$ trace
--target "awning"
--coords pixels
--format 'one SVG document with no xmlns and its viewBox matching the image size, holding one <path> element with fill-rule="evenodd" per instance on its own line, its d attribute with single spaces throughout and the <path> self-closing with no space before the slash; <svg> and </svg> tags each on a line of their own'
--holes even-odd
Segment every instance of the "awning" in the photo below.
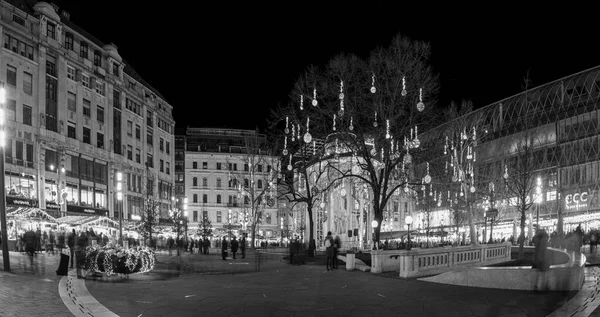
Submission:
<svg viewBox="0 0 600 317">
<path fill-rule="evenodd" d="M 112 225 L 118 227 L 119 223 L 107 217 L 101 216 L 76 216 L 70 215 L 72 216 L 67 216 L 56 219 L 56 221 L 60 224 L 75 226 L 85 225 L 86 226 L 97 226 L 99 225 L 104 226 L 108 226 Z"/>
<path fill-rule="evenodd" d="M 56 218 L 55 218 L 42 209 L 35 207 L 25 207 L 11 206 L 6 208 L 7 213 L 7 217 L 18 219 L 36 219 L 45 220 L 56 221 Z"/>
<path fill-rule="evenodd" d="M 408 235 L 408 230 L 401 230 L 397 231 L 385 232 L 380 232 L 379 236 L 380 240 L 389 239 L 399 239 L 407 235 Z M 411 230 L 410 233 L 412 234 L 416 234 L 419 230 Z"/>
</svg>

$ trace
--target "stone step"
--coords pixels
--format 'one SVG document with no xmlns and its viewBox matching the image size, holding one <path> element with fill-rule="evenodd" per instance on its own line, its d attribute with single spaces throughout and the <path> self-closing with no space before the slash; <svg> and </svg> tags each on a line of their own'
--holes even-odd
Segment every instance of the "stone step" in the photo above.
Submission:
<svg viewBox="0 0 600 317">
<path fill-rule="evenodd" d="M 363 271 L 364 272 L 370 272 L 371 268 L 370 266 L 359 264 L 357 263 L 355 266 L 356 269 L 359 270 Z"/>
</svg>

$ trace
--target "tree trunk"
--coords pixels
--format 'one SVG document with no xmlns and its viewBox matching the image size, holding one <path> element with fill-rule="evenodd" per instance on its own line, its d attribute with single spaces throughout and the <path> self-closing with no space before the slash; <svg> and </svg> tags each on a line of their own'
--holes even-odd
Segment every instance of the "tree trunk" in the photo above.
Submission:
<svg viewBox="0 0 600 317">
<path fill-rule="evenodd" d="M 526 219 L 524 210 L 522 210 L 521 213 L 521 221 L 520 225 L 521 231 L 519 235 L 519 246 L 518 259 L 520 260 L 524 259 L 524 245 L 525 237 L 524 233 L 525 225 L 525 219 Z"/>
<path fill-rule="evenodd" d="M 309 256 L 314 256 L 315 252 L 316 244 L 314 238 L 314 225 L 312 207 L 308 204 L 307 209 L 309 220 L 309 249 L 308 247 L 309 252 Z"/>
<path fill-rule="evenodd" d="M 477 245 L 478 243 L 477 238 L 477 234 L 474 221 L 473 221 L 474 216 L 472 210 L 472 206 L 468 205 L 468 220 L 470 235 L 470 244 L 473 245 Z"/>
<path fill-rule="evenodd" d="M 256 227 L 254 223 L 253 223 L 251 227 L 252 232 L 251 243 L 251 249 L 254 250 L 255 248 L 255 237 Z"/>
</svg>

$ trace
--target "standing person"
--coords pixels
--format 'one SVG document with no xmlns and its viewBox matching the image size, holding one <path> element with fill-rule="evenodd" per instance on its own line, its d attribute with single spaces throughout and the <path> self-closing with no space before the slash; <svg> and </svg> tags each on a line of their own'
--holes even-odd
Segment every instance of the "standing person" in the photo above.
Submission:
<svg viewBox="0 0 600 317">
<path fill-rule="evenodd" d="M 242 255 L 242 259 L 246 257 L 246 233 L 244 233 L 243 232 L 242 237 L 240 240 L 240 247 Z"/>
<path fill-rule="evenodd" d="M 209 253 L 210 241 L 208 238 L 209 237 L 205 237 L 203 241 L 203 252 L 204 254 L 208 254 Z"/>
<path fill-rule="evenodd" d="M 76 249 L 76 262 L 77 274 L 78 278 L 84 278 L 84 275 L 82 274 L 85 264 L 85 250 L 88 245 L 89 239 L 85 230 L 80 232 L 80 234 L 77 238 L 75 247 Z"/>
<path fill-rule="evenodd" d="M 546 252 L 548 244 L 548 236 L 545 230 L 538 229 L 535 235 L 532 240 L 534 244 L 535 248 L 534 253 L 534 261 L 533 268 L 536 268 L 538 271 L 537 276 L 536 283 L 534 287 L 534 291 L 544 290 L 547 288 L 546 281 L 546 276 L 545 272 L 549 269 L 549 262 L 546 255 Z"/>
<path fill-rule="evenodd" d="M 59 255 L 66 246 L 65 245 L 65 233 L 62 229 L 61 231 L 58 235 L 58 247 Z"/>
<path fill-rule="evenodd" d="M 30 264 L 33 265 L 33 256 L 35 252 L 36 240 L 36 234 L 30 229 L 24 234 L 23 238 L 25 243 L 25 250 L 28 255 L 29 255 L 30 259 Z"/>
<path fill-rule="evenodd" d="M 172 237 L 170 235 L 169 238 L 167 240 L 167 246 L 169 254 L 169 256 L 172 256 L 172 252 L 174 241 Z"/>
<path fill-rule="evenodd" d="M 69 235 L 67 239 L 68 246 L 70 249 L 70 268 L 73 268 L 74 255 L 76 238 L 77 238 L 77 233 L 76 235 L 75 229 L 72 229 L 72 233 L 70 234 Z"/>
<path fill-rule="evenodd" d="M 332 236 L 331 231 L 328 231 L 327 235 L 324 242 L 326 250 L 326 267 L 328 271 L 333 269 L 333 263 L 334 249 L 333 251 L 334 240 Z"/>
<path fill-rule="evenodd" d="M 223 237 L 222 243 L 221 244 L 222 256 L 222 260 L 226 260 L 228 245 L 226 238 L 227 237 Z"/>
<path fill-rule="evenodd" d="M 42 236 L 41 229 L 38 227 L 35 233 L 35 251 L 37 252 L 41 252 L 41 240 Z"/>
<path fill-rule="evenodd" d="M 236 259 L 236 252 L 237 252 L 239 247 L 239 243 L 235 236 L 233 236 L 233 240 L 231 242 L 231 251 L 233 255 L 233 259 Z"/>
<path fill-rule="evenodd" d="M 337 260 L 337 256 L 341 247 L 341 240 L 338 234 L 336 236 L 334 239 L 333 251 L 334 251 L 333 257 L 332 262 L 333 260 L 333 268 L 338 269 Z"/>
</svg>

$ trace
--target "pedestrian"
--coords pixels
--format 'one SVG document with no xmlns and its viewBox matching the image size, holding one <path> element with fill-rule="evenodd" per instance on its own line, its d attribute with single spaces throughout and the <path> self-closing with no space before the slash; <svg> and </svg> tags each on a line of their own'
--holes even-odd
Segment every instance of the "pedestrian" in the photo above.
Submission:
<svg viewBox="0 0 600 317">
<path fill-rule="evenodd" d="M 538 229 L 535 235 L 532 240 L 535 246 L 534 253 L 534 259 L 533 268 L 538 270 L 537 276 L 536 283 L 534 287 L 534 291 L 545 290 L 547 289 L 546 280 L 546 271 L 548 271 L 550 264 L 547 258 L 546 253 L 547 248 L 548 244 L 548 236 L 545 230 Z"/>
<path fill-rule="evenodd" d="M 174 243 L 174 241 L 172 237 L 170 235 L 169 238 L 167 240 L 167 249 L 168 247 L 169 256 L 172 256 L 172 251 Z"/>
<path fill-rule="evenodd" d="M 41 242 L 42 236 L 41 229 L 38 227 L 35 233 L 35 239 L 36 237 L 35 244 L 35 251 L 37 252 L 41 252 L 42 250 L 41 248 L 42 244 L 42 240 Z"/>
<path fill-rule="evenodd" d="M 295 249 L 294 251 L 295 244 L 294 243 L 290 243 L 289 246 L 289 259 L 290 257 L 289 263 L 293 265 L 293 259 L 295 252 L 294 253 Z"/>
<path fill-rule="evenodd" d="M 223 237 L 221 245 L 222 255 L 222 260 L 226 260 L 227 254 L 228 244 L 226 238 L 227 237 Z"/>
<path fill-rule="evenodd" d="M 28 255 L 29 255 L 30 259 L 30 264 L 33 265 L 33 257 L 35 252 L 36 240 L 36 234 L 30 228 L 23 236 L 25 244 L 25 250 Z"/>
<path fill-rule="evenodd" d="M 204 254 L 208 254 L 209 253 L 210 241 L 208 238 L 209 237 L 204 237 L 202 244 Z"/>
<path fill-rule="evenodd" d="M 76 264 L 77 274 L 78 278 L 84 278 L 83 270 L 85 269 L 85 252 L 88 245 L 89 239 L 87 235 L 88 234 L 85 230 L 80 232 L 80 234 L 77 238 L 75 247 L 76 249 Z"/>
<path fill-rule="evenodd" d="M 77 233 L 76 235 L 75 229 L 72 229 L 72 233 L 70 234 L 69 235 L 67 239 L 67 243 L 70 250 L 70 268 L 73 268 L 74 255 L 75 249 L 75 244 L 77 237 Z"/>
<path fill-rule="evenodd" d="M 341 247 L 341 240 L 338 234 L 337 236 L 334 238 L 334 243 L 333 248 L 334 252 L 332 262 L 333 260 L 333 268 L 338 269 L 337 260 L 337 256 Z"/>
<path fill-rule="evenodd" d="M 244 233 L 243 232 L 242 237 L 240 240 L 240 247 L 242 255 L 242 259 L 246 257 L 246 233 Z"/>
<path fill-rule="evenodd" d="M 334 240 L 330 231 L 329 230 L 325 239 L 324 243 L 326 250 L 326 267 L 329 272 L 330 269 L 333 270 L 333 263 L 334 249 L 333 251 Z"/>
<path fill-rule="evenodd" d="M 236 259 L 236 252 L 238 251 L 239 243 L 235 236 L 233 236 L 233 240 L 231 242 L 231 250 L 233 257 L 233 259 Z"/>
<path fill-rule="evenodd" d="M 58 242 L 57 247 L 59 252 L 59 256 L 64 248 L 66 247 L 65 242 L 65 233 L 63 229 L 59 234 L 58 232 Z"/>
</svg>

